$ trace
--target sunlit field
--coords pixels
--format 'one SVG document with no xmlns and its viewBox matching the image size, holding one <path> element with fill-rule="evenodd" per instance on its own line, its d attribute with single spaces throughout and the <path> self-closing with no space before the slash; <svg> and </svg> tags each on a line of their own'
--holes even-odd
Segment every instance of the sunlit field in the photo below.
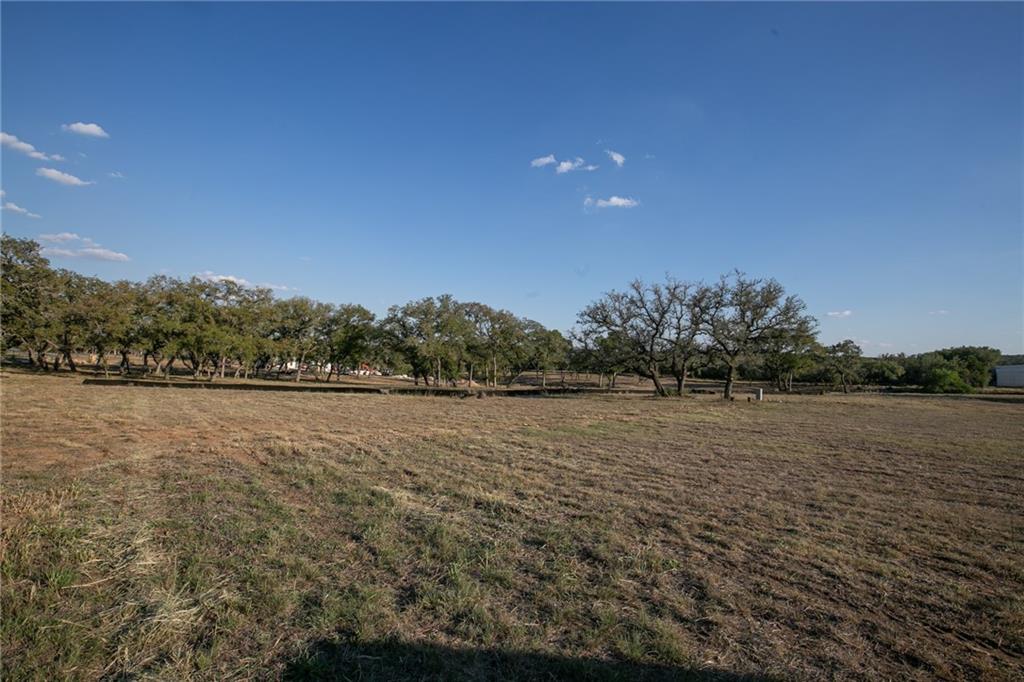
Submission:
<svg viewBox="0 0 1024 682">
<path fill-rule="evenodd" d="M 306 394 L 83 386 L 78 378 L 6 373 L 3 377 L 3 666 L 5 679 L 188 678 L 502 679 L 859 678 L 1019 679 L 1024 667 L 1024 474 L 1021 462 L 1024 422 L 1020 404 L 934 398 L 816 396 L 728 404 L 709 396 L 659 399 L 637 396 L 463 399 L 442 397 Z"/>
</svg>

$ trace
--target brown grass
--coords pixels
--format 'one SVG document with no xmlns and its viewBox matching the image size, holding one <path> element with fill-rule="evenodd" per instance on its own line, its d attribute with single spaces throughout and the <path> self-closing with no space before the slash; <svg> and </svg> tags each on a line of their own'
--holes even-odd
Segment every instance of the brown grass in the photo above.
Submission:
<svg viewBox="0 0 1024 682">
<path fill-rule="evenodd" d="M 1024 679 L 1024 410 L 1020 404 L 922 398 L 828 396 L 785 399 L 759 404 L 617 396 L 476 399 L 87 387 L 70 378 L 5 374 L 0 382 L 3 404 L 2 636 L 4 679 L 352 677 L 373 679 L 648 678 Z"/>
</svg>

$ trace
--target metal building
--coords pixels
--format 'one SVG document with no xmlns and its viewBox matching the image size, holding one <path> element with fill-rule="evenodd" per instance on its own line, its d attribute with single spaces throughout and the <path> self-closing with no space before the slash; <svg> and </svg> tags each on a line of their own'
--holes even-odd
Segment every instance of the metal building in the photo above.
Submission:
<svg viewBox="0 0 1024 682">
<path fill-rule="evenodd" d="M 995 385 L 999 387 L 1024 387 L 1024 365 L 1004 365 L 995 367 L 996 378 Z"/>
</svg>

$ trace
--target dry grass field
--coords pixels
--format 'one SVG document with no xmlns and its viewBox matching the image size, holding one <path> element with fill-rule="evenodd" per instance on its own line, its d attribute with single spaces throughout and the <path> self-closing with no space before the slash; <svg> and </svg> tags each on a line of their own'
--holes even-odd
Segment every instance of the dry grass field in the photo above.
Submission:
<svg viewBox="0 0 1024 682">
<path fill-rule="evenodd" d="M 1024 679 L 1024 404 L 938 398 L 827 396 L 726 403 L 707 397 L 659 400 L 637 396 L 469 399 L 82 386 L 76 378 L 6 373 L 0 380 L 3 411 L 2 659 L 4 679 L 674 679 Z"/>
</svg>

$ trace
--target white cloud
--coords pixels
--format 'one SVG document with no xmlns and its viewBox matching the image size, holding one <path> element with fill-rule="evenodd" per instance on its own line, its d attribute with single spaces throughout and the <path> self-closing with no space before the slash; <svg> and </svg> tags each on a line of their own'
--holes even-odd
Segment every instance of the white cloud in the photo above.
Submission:
<svg viewBox="0 0 1024 682">
<path fill-rule="evenodd" d="M 84 237 L 72 232 L 63 232 L 54 234 L 42 234 L 37 237 L 39 241 L 63 245 L 56 247 L 46 246 L 41 251 L 42 255 L 51 257 L 82 258 L 119 262 L 126 262 L 130 260 L 129 256 L 123 253 L 104 248 L 90 238 Z"/>
<path fill-rule="evenodd" d="M 103 260 L 122 262 L 128 262 L 130 259 L 126 254 L 99 247 L 87 247 L 79 250 L 78 255 L 82 257 L 93 258 Z"/>
<path fill-rule="evenodd" d="M 626 159 L 623 154 L 610 150 L 606 149 L 605 152 L 609 157 L 617 166 L 621 168 L 625 164 Z"/>
<path fill-rule="evenodd" d="M 75 123 L 62 125 L 62 130 L 88 136 L 104 138 L 109 138 L 110 136 L 101 126 L 95 123 L 89 123 L 77 122 Z"/>
<path fill-rule="evenodd" d="M 241 286 L 250 287 L 254 285 L 247 280 L 233 275 L 225 275 L 217 274 L 211 271 L 207 270 L 195 275 L 198 279 L 209 282 L 232 282 Z"/>
<path fill-rule="evenodd" d="M 827 313 L 827 317 L 840 318 L 848 318 L 854 313 L 850 310 L 843 310 L 841 311 L 832 311 Z"/>
<path fill-rule="evenodd" d="M 2 209 L 26 216 L 27 217 L 37 219 L 41 217 L 40 215 L 29 211 L 11 202 L 3 202 Z"/>
<path fill-rule="evenodd" d="M 82 237 L 76 233 L 68 232 L 61 232 L 54 234 L 42 234 L 38 236 L 38 239 L 45 242 L 54 243 L 81 242 L 87 245 L 96 245 L 91 239 Z"/>
<path fill-rule="evenodd" d="M 93 181 L 84 181 L 77 177 L 51 168 L 40 168 L 36 170 L 36 175 L 41 176 L 62 184 L 73 186 L 83 186 L 95 184 Z"/>
<path fill-rule="evenodd" d="M 51 257 L 83 258 L 119 262 L 127 262 L 131 260 L 126 254 L 99 247 L 87 247 L 76 249 L 72 249 L 60 247 L 44 247 L 40 252 L 43 256 Z"/>
<path fill-rule="evenodd" d="M 590 171 L 597 170 L 598 166 L 594 165 L 587 165 L 583 158 L 577 157 L 573 160 L 564 160 L 558 163 L 555 170 L 557 174 L 562 174 L 578 170 Z"/>
<path fill-rule="evenodd" d="M 940 310 L 931 311 L 927 314 L 936 316 L 944 316 L 949 314 L 949 311 L 944 309 L 938 309 Z"/>
<path fill-rule="evenodd" d="M 0 132 L 0 144 L 27 155 L 32 158 L 40 160 L 63 161 L 64 157 L 57 155 L 48 155 L 37 150 L 33 145 L 21 140 L 15 136 L 4 132 Z"/>
<path fill-rule="evenodd" d="M 638 206 L 639 202 L 633 198 L 614 196 L 614 195 L 606 199 L 597 199 L 595 203 L 598 208 L 607 208 L 611 207 L 620 208 L 632 208 Z"/>
<path fill-rule="evenodd" d="M 556 164 L 556 157 L 552 154 L 542 157 L 536 158 L 531 161 L 531 167 L 541 167 L 552 164 Z"/>
<path fill-rule="evenodd" d="M 117 179 L 123 179 L 125 176 L 121 173 L 117 171 L 112 171 L 107 174 L 108 176 L 109 177 Z"/>
<path fill-rule="evenodd" d="M 284 285 L 269 283 L 254 283 L 246 279 L 229 274 L 223 275 L 207 270 L 200 273 L 194 274 L 198 279 L 209 282 L 232 282 L 242 287 L 249 288 L 264 288 L 279 291 L 298 291 L 297 288 Z"/>
<path fill-rule="evenodd" d="M 561 174 L 569 172 L 577 168 L 583 164 L 583 160 L 578 158 L 575 162 L 573 161 L 566 160 L 559 163 L 556 168 L 556 173 Z"/>
<path fill-rule="evenodd" d="M 75 257 L 78 255 L 77 251 L 65 248 L 51 247 L 43 247 L 40 252 L 43 256 L 52 257 Z"/>
</svg>

